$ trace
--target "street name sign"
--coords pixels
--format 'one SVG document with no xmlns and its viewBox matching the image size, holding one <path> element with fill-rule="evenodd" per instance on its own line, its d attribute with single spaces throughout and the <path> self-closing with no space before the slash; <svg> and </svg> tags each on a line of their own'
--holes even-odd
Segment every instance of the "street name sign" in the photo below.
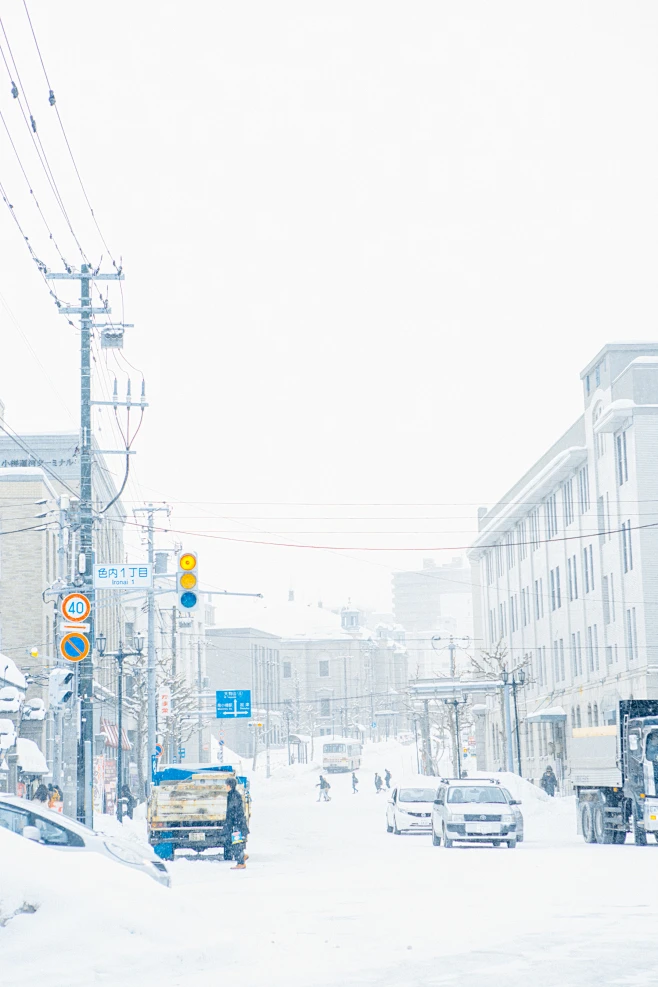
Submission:
<svg viewBox="0 0 658 987">
<path fill-rule="evenodd" d="M 221 690 L 216 692 L 216 718 L 251 718 L 251 690 Z"/>
<path fill-rule="evenodd" d="M 171 711 L 171 690 L 169 686 L 162 686 L 159 691 L 158 695 L 159 713 L 161 717 L 169 716 Z"/>
<path fill-rule="evenodd" d="M 90 649 L 89 640 L 84 634 L 79 631 L 75 631 L 67 634 L 60 640 L 60 652 L 63 658 L 71 662 L 77 662 L 83 660 L 88 654 Z"/>
<path fill-rule="evenodd" d="M 93 584 L 95 589 L 119 589 L 142 588 L 147 589 L 151 588 L 153 583 L 152 564 L 148 563 L 123 564 L 93 564 Z"/>
<path fill-rule="evenodd" d="M 61 613 L 67 621 L 74 622 L 84 622 L 90 614 L 91 606 L 88 597 L 81 593 L 72 593 L 65 596 L 61 603 Z"/>
</svg>

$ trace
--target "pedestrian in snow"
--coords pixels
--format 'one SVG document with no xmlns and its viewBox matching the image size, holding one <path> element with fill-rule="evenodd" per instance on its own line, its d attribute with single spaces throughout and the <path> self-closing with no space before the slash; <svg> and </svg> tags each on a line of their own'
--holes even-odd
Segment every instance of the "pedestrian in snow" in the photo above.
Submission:
<svg viewBox="0 0 658 987">
<path fill-rule="evenodd" d="M 233 869 L 245 869 L 248 856 L 245 852 L 246 841 L 249 831 L 242 798 L 236 787 L 236 778 L 229 778 L 227 782 L 228 790 L 227 800 L 226 821 L 229 838 L 231 842 L 229 851 L 225 846 L 225 858 L 237 860 Z"/>
<path fill-rule="evenodd" d="M 355 773 L 356 772 L 352 772 L 352 793 L 356 795 L 358 791 L 357 787 L 358 783 L 358 779 Z"/>
<path fill-rule="evenodd" d="M 387 769 L 385 769 L 385 780 L 386 788 L 390 790 L 391 772 Z"/>
<path fill-rule="evenodd" d="M 550 764 L 546 769 L 540 780 L 540 785 L 549 796 L 553 797 L 558 784 L 556 777 Z"/>
<path fill-rule="evenodd" d="M 32 800 L 40 801 L 43 804 L 47 803 L 49 799 L 49 793 L 47 788 L 42 782 L 37 788 Z"/>
<path fill-rule="evenodd" d="M 123 784 L 121 791 L 121 796 L 124 801 L 124 810 L 126 815 L 132 820 L 133 818 L 133 811 L 137 803 L 128 786 L 129 785 Z"/>
<path fill-rule="evenodd" d="M 320 781 L 316 786 L 320 789 L 318 797 L 318 802 L 322 800 L 329 801 L 330 797 L 328 793 L 331 786 L 328 782 L 324 777 L 325 776 L 320 775 Z"/>
<path fill-rule="evenodd" d="M 377 795 L 382 791 L 383 783 L 380 775 L 376 771 L 374 781 Z"/>
</svg>

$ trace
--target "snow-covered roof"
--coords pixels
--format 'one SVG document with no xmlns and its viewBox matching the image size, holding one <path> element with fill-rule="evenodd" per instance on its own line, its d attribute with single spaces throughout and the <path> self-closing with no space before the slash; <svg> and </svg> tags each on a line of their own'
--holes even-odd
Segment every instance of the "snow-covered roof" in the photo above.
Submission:
<svg viewBox="0 0 658 987">
<path fill-rule="evenodd" d="M 555 706 L 538 710 L 526 716 L 526 722 L 530 723 L 545 722 L 560 722 L 566 720 L 566 713 L 563 707 L 559 706 Z"/>
<path fill-rule="evenodd" d="M 0 654 L 0 685 L 13 685 L 23 690 L 27 687 L 25 676 L 21 673 L 13 660 L 5 655 Z"/>
<path fill-rule="evenodd" d="M 306 605 L 292 601 L 280 603 L 246 600 L 235 600 L 218 607 L 214 627 L 220 629 L 254 628 L 286 639 L 372 639 L 374 634 L 365 628 L 359 628 L 350 633 L 342 628 L 340 615 L 316 605 Z"/>
<path fill-rule="evenodd" d="M 36 743 L 26 738 L 19 737 L 16 742 L 16 746 L 18 757 L 18 766 L 23 773 L 30 774 L 47 774 L 49 771 L 45 757 Z"/>
</svg>

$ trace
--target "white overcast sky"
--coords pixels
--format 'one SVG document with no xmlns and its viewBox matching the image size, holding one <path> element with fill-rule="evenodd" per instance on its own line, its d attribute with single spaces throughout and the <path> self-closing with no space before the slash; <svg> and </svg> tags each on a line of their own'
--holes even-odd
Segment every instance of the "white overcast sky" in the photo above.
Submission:
<svg viewBox="0 0 658 987">
<path fill-rule="evenodd" d="M 464 546 L 472 535 L 477 505 L 495 502 L 581 411 L 580 370 L 607 341 L 656 339 L 658 6 L 653 2 L 335 2 L 214 2 L 33 0 L 28 4 L 63 121 L 106 241 L 125 266 L 126 358 L 146 376 L 150 407 L 140 434 L 125 506 L 148 498 L 173 504 L 172 528 L 245 538 L 339 546 L 338 552 L 256 546 L 192 535 L 176 537 L 199 551 L 207 585 L 283 597 L 292 583 L 300 600 L 390 607 L 390 570 L 420 565 L 424 555 L 447 561 L 454 551 L 343 551 L 357 544 L 399 549 Z M 77 424 L 78 336 L 54 308 L 4 205 L 0 202 L 0 291 L 45 370 L 40 367 L 1 303 L 0 393 L 9 423 L 17 430 L 67 429 Z M 57 127 L 21 0 L 3 0 L 0 11 L 48 159 L 74 229 L 90 257 L 103 253 Z M 0 66 L 0 105 L 45 216 L 69 262 L 79 259 Z M 60 265 L 0 123 L 0 179 L 35 250 L 53 269 Z M 111 354 L 96 378 L 124 382 L 126 365 Z M 107 413 L 100 413 L 102 446 L 114 441 Z M 138 552 L 140 539 L 129 533 L 129 551 Z M 119 295 L 112 289 L 113 314 L 120 315 Z"/>
</svg>

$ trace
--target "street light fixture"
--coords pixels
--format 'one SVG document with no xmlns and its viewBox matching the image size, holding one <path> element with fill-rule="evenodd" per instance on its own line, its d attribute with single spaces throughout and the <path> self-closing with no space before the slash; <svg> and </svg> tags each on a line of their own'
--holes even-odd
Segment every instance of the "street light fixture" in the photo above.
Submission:
<svg viewBox="0 0 658 987">
<path fill-rule="evenodd" d="M 517 698 L 517 688 L 525 686 L 526 674 L 524 667 L 518 667 L 510 673 L 507 669 L 503 669 L 501 675 L 502 680 L 505 686 L 510 685 L 512 689 L 515 719 L 515 728 L 517 748 L 517 763 L 518 773 L 522 778 L 520 735 L 518 711 Z"/>
<path fill-rule="evenodd" d="M 122 723 L 123 707 L 123 662 L 126 657 L 142 657 L 145 640 L 143 635 L 137 634 L 133 637 L 134 651 L 125 651 L 120 641 L 117 652 L 106 652 L 107 638 L 102 632 L 96 637 L 96 646 L 100 657 L 115 657 L 118 663 L 117 698 L 117 725 L 118 731 L 117 754 L 117 780 L 116 785 L 117 789 L 116 814 L 119 822 L 123 821 L 123 803 L 121 797 L 121 789 L 123 773 L 123 756 L 122 743 L 123 727 Z"/>
</svg>

